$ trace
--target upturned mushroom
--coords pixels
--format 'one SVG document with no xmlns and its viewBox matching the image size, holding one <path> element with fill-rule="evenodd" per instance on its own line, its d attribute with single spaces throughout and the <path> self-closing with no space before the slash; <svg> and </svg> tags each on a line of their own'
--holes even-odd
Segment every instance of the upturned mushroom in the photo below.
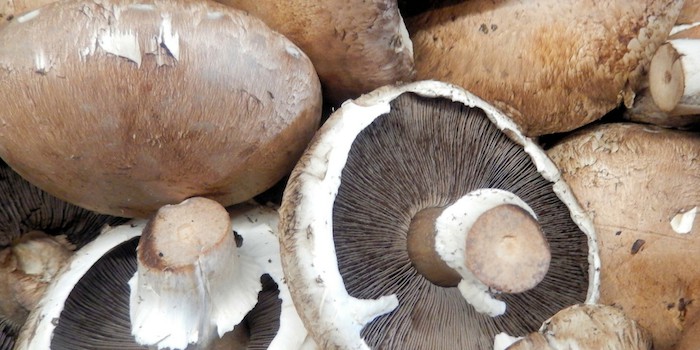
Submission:
<svg viewBox="0 0 700 350">
<path fill-rule="evenodd" d="M 549 150 L 548 154 L 561 170 L 562 176 L 594 223 L 600 244 L 601 276 L 600 303 L 619 306 L 626 315 L 651 332 L 656 350 L 675 349 L 688 321 L 699 317 L 700 309 L 695 301 L 700 299 L 700 271 L 696 259 L 700 251 L 700 227 L 697 223 L 697 213 L 700 206 L 700 134 L 629 123 L 613 123 L 588 128 L 566 138 Z"/>
<path fill-rule="evenodd" d="M 308 54 L 318 73 L 328 100 L 335 104 L 339 104 L 347 99 L 355 97 L 385 85 L 411 81 L 414 75 L 412 45 L 396 0 L 363 1 L 355 0 L 288 0 L 283 2 L 271 0 L 216 0 L 233 7 L 243 9 L 264 20 L 270 27 L 286 36 Z"/>
<path fill-rule="evenodd" d="M 534 332 L 506 347 L 502 347 L 495 344 L 494 349 L 521 350 L 558 350 L 581 349 L 620 349 L 649 350 L 653 349 L 651 338 L 648 332 L 637 324 L 634 320 L 629 319 L 622 311 L 614 307 L 596 304 L 579 304 L 565 308 L 543 323 L 538 332 Z"/>
<path fill-rule="evenodd" d="M 291 174 L 282 202 L 280 230 L 284 268 L 293 298 L 309 332 L 321 348 L 363 349 L 368 348 L 441 348 L 484 349 L 493 345 L 493 336 L 502 331 L 523 335 L 535 330 L 546 319 L 565 306 L 597 299 L 598 264 L 594 230 L 552 162 L 536 144 L 521 134 L 515 124 L 490 105 L 456 86 L 430 80 L 397 87 L 386 87 L 346 103 L 328 119 Z"/>
<path fill-rule="evenodd" d="M 233 208 L 230 214 L 216 202 L 201 198 L 191 198 L 177 205 L 164 206 L 149 222 L 141 220 L 112 228 L 76 253 L 62 273 L 51 286 L 23 329 L 17 349 L 56 349 L 99 348 L 140 349 L 148 347 L 173 349 L 244 346 L 251 348 L 290 349 L 299 348 L 305 341 L 306 333 L 293 305 L 285 285 L 279 258 L 279 246 L 275 233 L 278 217 L 277 212 L 269 208 L 242 206 Z"/>
<path fill-rule="evenodd" d="M 298 47 L 257 19 L 241 11 L 211 2 L 112 0 L 71 0 L 51 4 L 13 19 L 0 32 L 0 126 L 0 156 L 26 179 L 59 198 L 95 211 L 130 217 L 146 217 L 165 204 L 177 203 L 191 196 L 204 196 L 229 205 L 247 200 L 271 186 L 290 171 L 318 126 L 321 112 L 320 82 L 309 59 Z"/>
<path fill-rule="evenodd" d="M 680 11 L 683 1 L 648 0 L 631 2 L 624 0 L 595 2 L 585 1 L 529 0 L 471 0 L 433 10 L 406 20 L 414 48 L 417 79 L 437 79 L 460 85 L 502 110 L 518 124 L 526 135 L 533 136 L 572 130 L 600 118 L 623 102 L 630 107 L 656 49 L 666 38 Z"/>
</svg>

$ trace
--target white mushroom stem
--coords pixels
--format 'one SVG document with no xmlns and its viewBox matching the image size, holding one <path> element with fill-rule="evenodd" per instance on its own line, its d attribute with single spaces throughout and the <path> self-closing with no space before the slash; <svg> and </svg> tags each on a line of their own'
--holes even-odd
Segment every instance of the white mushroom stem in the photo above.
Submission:
<svg viewBox="0 0 700 350">
<path fill-rule="evenodd" d="M 206 348 L 217 335 L 221 336 L 234 328 L 257 303 L 257 294 L 262 288 L 260 280 L 262 269 L 253 262 L 239 258 L 229 216 L 226 210 L 218 203 L 204 198 L 191 198 L 177 205 L 170 205 L 162 207 L 151 220 L 142 235 L 137 252 L 138 263 L 137 272 L 129 283 L 131 287 L 130 312 L 132 332 L 137 342 L 159 348 L 183 349 L 195 342 L 199 347 Z"/>
<path fill-rule="evenodd" d="M 670 112 L 676 115 L 687 115 L 700 114 L 700 39 L 681 38 L 668 41 L 658 49 L 651 61 L 649 75 L 649 89 L 655 103 L 661 111 Z"/>
<path fill-rule="evenodd" d="M 409 228 L 408 248 L 410 256 L 418 271 L 436 284 L 448 286 L 456 284 L 464 298 L 478 311 L 494 317 L 506 312 L 506 304 L 492 296 L 492 292 L 518 293 L 531 289 L 543 279 L 548 269 L 551 257 L 548 245 L 542 233 L 533 210 L 522 200 L 512 193 L 497 189 L 480 189 L 471 192 L 445 208 L 429 208 L 418 213 Z M 434 246 L 434 252 L 425 252 L 417 247 Z"/>
</svg>

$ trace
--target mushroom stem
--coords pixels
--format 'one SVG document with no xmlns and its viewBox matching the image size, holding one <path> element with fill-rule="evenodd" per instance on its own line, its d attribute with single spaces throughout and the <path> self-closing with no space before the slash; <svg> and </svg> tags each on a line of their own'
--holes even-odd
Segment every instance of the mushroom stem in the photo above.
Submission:
<svg viewBox="0 0 700 350">
<path fill-rule="evenodd" d="M 686 114 L 700 114 L 700 39 L 674 39 L 668 41 L 657 50 L 651 62 L 649 74 L 649 88 L 654 101 L 661 111 L 672 112 L 677 115 L 681 113 Z"/>
<path fill-rule="evenodd" d="M 654 101 L 648 89 L 645 89 L 636 94 L 633 106 L 625 111 L 625 118 L 632 121 L 658 125 L 663 127 L 678 128 L 687 128 L 700 123 L 700 105 L 696 106 L 688 105 L 678 105 L 671 111 L 667 112 L 660 109 Z"/>
<path fill-rule="evenodd" d="M 535 287 L 546 275 L 551 257 L 548 245 L 533 211 L 526 203 L 510 192 L 496 189 L 479 189 L 469 193 L 447 207 L 424 209 L 415 215 L 409 228 L 407 247 L 409 255 L 417 270 L 433 283 L 443 286 L 457 286 L 465 299 L 478 311 L 494 316 L 505 313 L 505 303 L 492 297 L 491 292 L 520 293 Z"/>
<path fill-rule="evenodd" d="M 166 205 L 160 209 L 145 228 L 140 240 L 137 252 L 137 273 L 129 283 L 131 287 L 131 309 L 132 333 L 138 342 L 145 345 L 155 345 L 159 348 L 185 348 L 188 344 L 195 343 L 205 349 L 215 339 L 217 330 L 219 338 L 234 327 L 256 303 L 256 297 L 261 288 L 258 278 L 261 274 L 256 267 L 243 266 L 243 261 L 238 258 L 236 241 L 231 229 L 231 221 L 225 208 L 215 201 L 202 198 L 191 198 L 177 205 Z M 250 285 L 254 292 L 239 290 Z"/>
</svg>

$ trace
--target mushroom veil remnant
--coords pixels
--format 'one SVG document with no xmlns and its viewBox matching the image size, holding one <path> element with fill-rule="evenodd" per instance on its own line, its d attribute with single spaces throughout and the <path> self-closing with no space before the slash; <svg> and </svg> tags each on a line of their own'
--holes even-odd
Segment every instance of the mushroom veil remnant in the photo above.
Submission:
<svg viewBox="0 0 700 350">
<path fill-rule="evenodd" d="M 536 330 L 543 321 L 565 306 L 597 300 L 599 265 L 594 229 L 554 166 L 541 149 L 520 133 L 514 123 L 493 107 L 456 86 L 433 81 L 424 81 L 396 87 L 386 87 L 344 104 L 326 122 L 293 171 L 283 197 L 280 229 L 283 263 L 293 297 L 306 326 L 320 347 L 349 349 L 438 348 L 483 349 L 492 347 L 494 336 L 503 331 L 521 336 Z"/>
<path fill-rule="evenodd" d="M 0 33 L 0 155 L 12 168 L 29 181 L 57 197 L 98 212 L 127 217 L 147 217 L 163 205 L 176 203 L 193 196 L 203 196 L 227 205 L 243 202 L 272 186 L 290 171 L 317 129 L 321 114 L 321 92 L 318 77 L 309 59 L 297 46 L 253 16 L 220 4 L 209 2 L 137 0 L 67 0 L 45 6 L 6 23 Z"/>
<path fill-rule="evenodd" d="M 236 206 L 228 212 L 216 202 L 202 198 L 191 198 L 179 204 L 162 207 L 150 221 L 139 220 L 110 229 L 79 251 L 52 285 L 22 330 L 18 349 L 77 349 L 81 348 L 144 349 L 239 348 L 297 349 L 305 342 L 307 333 L 292 303 L 282 273 L 276 229 L 279 214 L 273 209 L 249 205 Z"/>
</svg>

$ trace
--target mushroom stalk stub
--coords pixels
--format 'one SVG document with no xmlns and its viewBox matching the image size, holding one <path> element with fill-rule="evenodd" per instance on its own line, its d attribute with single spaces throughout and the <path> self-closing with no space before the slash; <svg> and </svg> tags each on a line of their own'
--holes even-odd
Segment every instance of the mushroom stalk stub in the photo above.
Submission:
<svg viewBox="0 0 700 350">
<path fill-rule="evenodd" d="M 137 250 L 138 264 L 137 272 L 130 284 L 132 289 L 131 300 L 131 316 L 133 333 L 138 343 L 160 347 L 185 348 L 187 344 L 196 343 L 205 347 L 214 339 L 217 332 L 219 337 L 233 328 L 257 302 L 256 294 L 261 289 L 259 280 L 249 284 L 258 287 L 256 293 L 240 294 L 234 293 L 236 287 L 248 284 L 247 278 L 259 279 L 260 274 L 249 274 L 239 275 L 241 268 L 237 258 L 235 237 L 231 234 L 231 222 L 227 211 L 217 202 L 202 198 L 191 198 L 177 205 L 167 205 L 160 209 L 144 230 Z M 230 306 L 237 304 L 251 305 L 239 314 Z"/>
<path fill-rule="evenodd" d="M 457 286 L 465 299 L 478 311 L 493 316 L 502 315 L 506 309 L 506 304 L 491 297 L 490 292 L 521 293 L 534 287 L 543 279 L 548 269 L 551 257 L 547 242 L 536 220 L 536 216 L 528 205 L 511 193 L 494 189 L 479 189 L 469 193 L 444 209 L 430 208 L 421 210 L 414 217 L 408 230 L 407 243 L 408 254 L 419 272 L 434 283 L 443 286 Z M 424 247 L 431 247 L 435 252 L 423 253 Z M 431 224 L 420 224 L 427 221 Z"/>
</svg>

